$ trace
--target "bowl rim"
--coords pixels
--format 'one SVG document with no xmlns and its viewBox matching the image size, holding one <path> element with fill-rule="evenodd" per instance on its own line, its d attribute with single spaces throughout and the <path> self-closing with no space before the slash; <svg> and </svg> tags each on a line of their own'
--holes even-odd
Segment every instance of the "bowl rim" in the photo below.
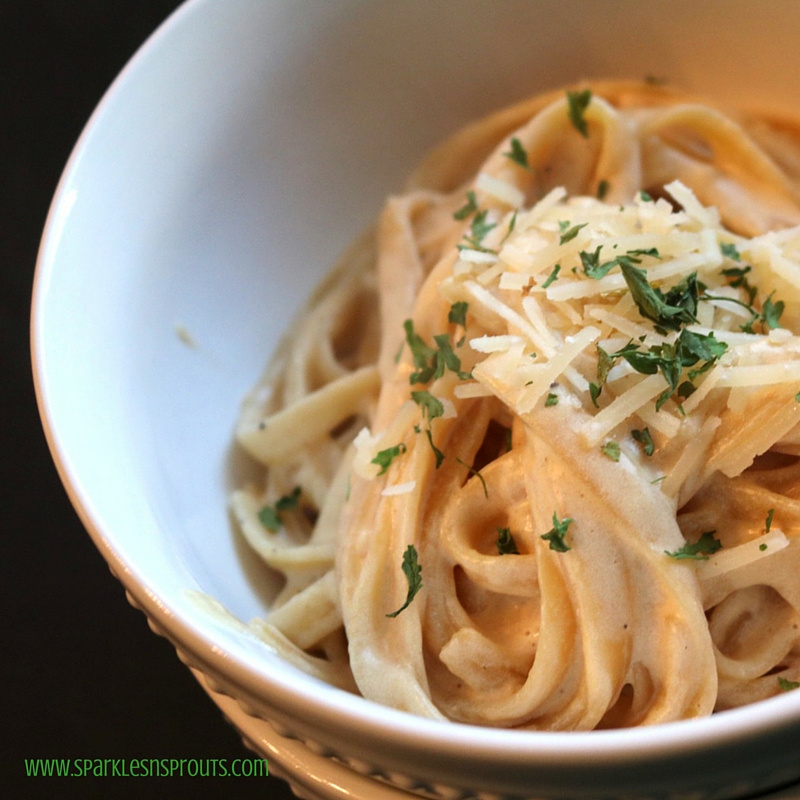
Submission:
<svg viewBox="0 0 800 800">
<path fill-rule="evenodd" d="M 425 719 L 370 701 L 308 678 L 298 682 L 293 676 L 272 672 L 254 663 L 244 654 L 221 649 L 193 616 L 169 607 L 158 587 L 150 585 L 147 576 L 120 556 L 112 531 L 103 530 L 61 440 L 57 408 L 53 408 L 44 365 L 46 358 L 41 322 L 47 302 L 45 287 L 57 262 L 59 232 L 57 222 L 69 200 L 68 194 L 92 135 L 102 123 L 111 99 L 162 38 L 205 5 L 206 0 L 188 0 L 174 10 L 135 52 L 101 98 L 76 141 L 59 180 L 46 219 L 37 257 L 31 302 L 30 347 L 36 401 L 45 437 L 59 477 L 79 518 L 131 600 L 179 650 L 200 661 L 211 674 L 224 676 L 246 694 L 286 708 L 302 706 L 307 720 L 313 720 L 318 728 L 347 726 L 364 737 L 377 738 L 414 751 L 431 750 L 459 760 L 476 759 L 496 763 L 562 766 L 593 762 L 611 766 L 643 758 L 666 757 L 702 747 L 724 747 L 741 738 L 797 724 L 800 719 L 800 694 L 773 698 L 706 717 L 639 728 L 565 733 L 544 731 L 503 729 Z"/>
</svg>

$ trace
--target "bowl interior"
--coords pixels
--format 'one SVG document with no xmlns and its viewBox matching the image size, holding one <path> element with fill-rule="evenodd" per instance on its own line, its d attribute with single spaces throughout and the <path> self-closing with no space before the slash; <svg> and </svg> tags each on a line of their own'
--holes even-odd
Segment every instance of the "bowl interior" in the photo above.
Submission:
<svg viewBox="0 0 800 800">
<path fill-rule="evenodd" d="M 781 63 L 800 30 L 800 8 L 780 2 L 616 2 L 612 6 L 568 0 L 432 3 L 422 0 L 302 4 L 287 0 L 194 0 L 181 8 L 142 49 L 104 98 L 73 153 L 56 195 L 42 243 L 35 290 L 32 334 L 37 387 L 46 430 L 64 482 L 97 543 L 130 589 L 162 610 L 162 624 L 186 626 L 256 674 L 330 696 L 233 629 L 199 612 L 188 592 L 207 592 L 243 621 L 262 613 L 274 589 L 270 575 L 254 559 L 234 531 L 226 511 L 227 493 L 249 467 L 230 444 L 240 399 L 257 378 L 293 314 L 350 239 L 367 225 L 426 149 L 474 117 L 535 92 L 585 77 L 660 77 L 727 101 L 790 108 L 800 100 L 800 88 Z"/>
</svg>

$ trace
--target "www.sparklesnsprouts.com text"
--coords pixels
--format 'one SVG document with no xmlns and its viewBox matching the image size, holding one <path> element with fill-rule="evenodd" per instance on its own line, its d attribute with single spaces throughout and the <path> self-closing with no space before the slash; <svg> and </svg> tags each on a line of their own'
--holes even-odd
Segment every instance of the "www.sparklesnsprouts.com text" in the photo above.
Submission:
<svg viewBox="0 0 800 800">
<path fill-rule="evenodd" d="M 268 760 L 253 758 L 228 759 L 224 758 L 85 758 L 69 759 L 47 758 L 24 759 L 25 774 L 29 777 L 264 777 L 269 775 Z"/>
</svg>

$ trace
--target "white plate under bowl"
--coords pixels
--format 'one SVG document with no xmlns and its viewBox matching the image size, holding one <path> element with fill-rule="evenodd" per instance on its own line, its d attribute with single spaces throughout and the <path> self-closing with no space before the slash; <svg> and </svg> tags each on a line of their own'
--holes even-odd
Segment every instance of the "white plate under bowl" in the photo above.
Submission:
<svg viewBox="0 0 800 800">
<path fill-rule="evenodd" d="M 247 468 L 230 444 L 240 398 L 256 379 L 292 315 L 347 242 L 364 227 L 426 149 L 470 119 L 531 93 L 585 77 L 666 77 L 689 89 L 748 104 L 800 108 L 800 84 L 786 64 L 800 37 L 800 4 L 743 0 L 587 3 L 576 0 L 402 0 L 299 2 L 295 0 L 189 0 L 144 46 L 107 93 L 78 142 L 57 190 L 42 241 L 33 298 L 32 341 L 36 387 L 45 431 L 62 479 L 92 538 L 136 603 L 218 690 L 236 698 L 242 709 L 322 751 L 404 787 L 424 785 L 441 796 L 580 797 L 589 787 L 594 796 L 703 798 L 748 795 L 800 777 L 800 692 L 705 720 L 645 730 L 566 735 L 489 730 L 416 719 L 322 685 L 279 660 L 263 643 L 205 614 L 191 596 L 197 590 L 217 598 L 241 620 L 262 614 L 275 586 L 229 525 L 226 494 Z"/>
</svg>

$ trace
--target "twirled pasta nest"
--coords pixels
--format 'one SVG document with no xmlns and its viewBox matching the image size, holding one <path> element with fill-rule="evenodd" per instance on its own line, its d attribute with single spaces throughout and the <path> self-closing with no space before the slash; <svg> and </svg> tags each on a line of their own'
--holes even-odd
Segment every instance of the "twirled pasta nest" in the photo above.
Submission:
<svg viewBox="0 0 800 800">
<path fill-rule="evenodd" d="M 295 664 L 327 681 L 414 714 L 487 725 L 563 730 L 642 725 L 709 714 L 795 688 L 800 680 L 800 336 L 800 136 L 794 123 L 776 117 L 725 112 L 703 101 L 648 83 L 615 82 L 582 85 L 542 95 L 469 126 L 433 153 L 412 176 L 406 193 L 389 199 L 376 227 L 357 242 L 309 302 L 260 383 L 244 403 L 236 439 L 266 467 L 265 483 L 235 492 L 231 506 L 250 545 L 287 580 L 273 610 L 250 627 Z"/>
</svg>

